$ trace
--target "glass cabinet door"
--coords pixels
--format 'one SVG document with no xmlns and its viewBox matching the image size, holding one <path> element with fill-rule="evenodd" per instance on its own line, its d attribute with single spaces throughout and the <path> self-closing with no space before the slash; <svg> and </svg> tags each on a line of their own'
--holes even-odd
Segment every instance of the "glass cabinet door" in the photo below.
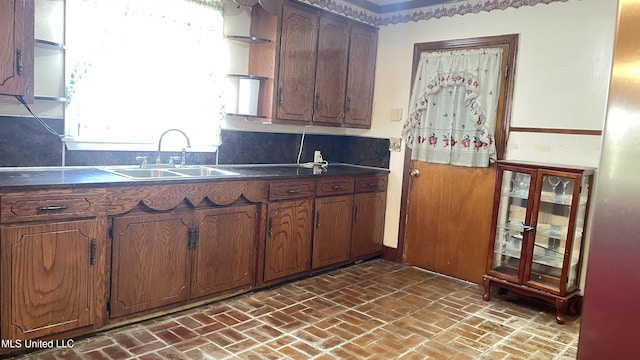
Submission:
<svg viewBox="0 0 640 360">
<path fill-rule="evenodd" d="M 521 282 L 524 271 L 524 261 L 520 261 L 526 256 L 526 238 L 529 232 L 533 229 L 530 225 L 531 214 L 528 210 L 531 202 L 529 198 L 531 186 L 535 186 L 532 173 L 505 170 L 500 174 L 502 175 L 499 205 L 497 216 L 491 271 L 495 274 L 509 280 Z"/>
<path fill-rule="evenodd" d="M 580 250 L 582 246 L 582 236 L 586 212 L 588 188 L 589 184 L 583 180 L 582 184 L 577 182 L 582 179 L 579 175 L 569 174 L 558 176 L 554 173 L 548 173 L 541 171 L 542 180 L 540 186 L 540 199 L 535 220 L 535 238 L 533 242 L 531 265 L 528 277 L 528 283 L 556 292 L 563 293 L 577 287 L 580 264 Z M 577 211 L 572 217 L 572 207 L 577 207 Z M 563 284 L 562 278 L 567 279 Z"/>
<path fill-rule="evenodd" d="M 540 172 L 541 180 L 539 184 L 540 198 L 535 219 L 535 235 L 531 252 L 532 256 L 528 280 L 532 284 L 558 293 L 565 292 L 572 283 L 576 285 L 579 266 L 580 248 L 582 241 L 582 225 L 572 225 L 580 216 L 572 216 L 572 207 L 577 205 L 579 201 L 574 202 L 574 197 L 579 198 L 581 193 L 580 183 L 575 182 L 581 178 L 575 174 L 566 174 L 559 176 L 555 173 Z M 561 280 L 566 271 L 568 275 L 567 281 L 563 284 Z M 581 217 L 584 218 L 584 209 Z M 583 208 L 586 207 L 586 200 Z M 583 224 L 583 219 L 579 222 Z"/>
</svg>

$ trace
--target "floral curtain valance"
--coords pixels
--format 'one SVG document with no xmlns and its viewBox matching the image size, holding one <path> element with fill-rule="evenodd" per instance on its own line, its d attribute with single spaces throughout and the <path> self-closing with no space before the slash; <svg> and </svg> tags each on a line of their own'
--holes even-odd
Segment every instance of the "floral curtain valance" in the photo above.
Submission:
<svg viewBox="0 0 640 360">
<path fill-rule="evenodd" d="M 408 116 L 403 126 L 403 136 L 407 144 L 412 150 L 412 160 L 472 167 L 487 167 L 491 159 L 495 159 L 496 153 L 493 135 L 495 127 L 498 96 L 500 81 L 500 66 L 502 59 L 502 48 L 422 53 L 413 87 Z"/>
</svg>

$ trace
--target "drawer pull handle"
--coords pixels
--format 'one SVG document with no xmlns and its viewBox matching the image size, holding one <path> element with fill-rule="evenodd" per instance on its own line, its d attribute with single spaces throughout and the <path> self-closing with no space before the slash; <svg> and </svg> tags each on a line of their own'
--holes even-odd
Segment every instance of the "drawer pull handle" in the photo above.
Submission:
<svg viewBox="0 0 640 360">
<path fill-rule="evenodd" d="M 287 190 L 287 193 L 292 194 L 300 193 L 300 189 L 291 189 Z"/>
<path fill-rule="evenodd" d="M 343 186 L 339 185 L 335 185 L 337 186 L 332 186 L 331 189 L 334 190 L 339 190 L 343 189 Z"/>
<path fill-rule="evenodd" d="M 368 183 L 367 186 L 370 187 L 378 187 L 378 184 L 376 183 Z"/>
<path fill-rule="evenodd" d="M 36 209 L 38 211 L 53 211 L 64 210 L 68 208 L 69 207 L 65 204 L 62 204 L 58 205 L 49 205 L 37 206 Z"/>
</svg>

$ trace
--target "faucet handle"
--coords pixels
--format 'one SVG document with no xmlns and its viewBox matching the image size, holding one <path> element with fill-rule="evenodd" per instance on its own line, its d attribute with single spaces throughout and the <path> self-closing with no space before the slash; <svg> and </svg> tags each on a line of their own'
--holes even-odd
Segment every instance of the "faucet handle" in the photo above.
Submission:
<svg viewBox="0 0 640 360">
<path fill-rule="evenodd" d="M 145 156 L 136 156 L 136 160 L 139 161 L 141 161 L 140 166 L 140 168 L 146 168 L 147 166 L 147 157 Z"/>
<path fill-rule="evenodd" d="M 175 161 L 177 161 L 181 160 L 181 156 L 170 156 L 169 159 L 169 165 L 174 165 L 175 163 Z"/>
</svg>

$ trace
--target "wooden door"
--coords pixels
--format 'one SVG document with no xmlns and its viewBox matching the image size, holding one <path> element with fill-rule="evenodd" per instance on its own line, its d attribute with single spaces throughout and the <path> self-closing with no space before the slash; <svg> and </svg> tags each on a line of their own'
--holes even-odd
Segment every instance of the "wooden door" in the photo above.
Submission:
<svg viewBox="0 0 640 360">
<path fill-rule="evenodd" d="M 346 100 L 345 109 L 345 124 L 352 127 L 370 128 L 372 111 L 375 70 L 375 61 L 377 53 L 377 30 L 373 28 L 358 25 L 354 23 L 351 28 L 349 58 L 347 78 Z"/>
<path fill-rule="evenodd" d="M 353 195 L 345 195 L 332 197 L 318 198 L 315 202 L 315 228 L 313 238 L 313 245 L 312 268 L 315 269 L 339 263 L 348 260 L 350 256 L 351 234 L 351 230 L 353 211 Z"/>
<path fill-rule="evenodd" d="M 347 59 L 349 48 L 349 23 L 345 20 L 323 16 L 320 20 L 315 92 L 313 121 L 319 123 L 342 124 L 344 120 L 345 96 L 347 69 Z"/>
<path fill-rule="evenodd" d="M 316 68 L 318 23 L 320 17 L 316 14 L 290 6 L 284 6 L 282 24 L 280 58 L 278 81 L 278 102 L 276 113 L 276 117 L 278 121 L 297 123 L 310 123 L 312 119 L 314 102 L 314 89 Z"/>
<path fill-rule="evenodd" d="M 33 102 L 33 41 L 34 31 L 33 27 L 34 7 L 34 0 L 0 0 L 0 94 L 26 96 L 25 101 Z"/>
<path fill-rule="evenodd" d="M 2 273 L 1 312 L 2 324 L 0 329 L 4 339 L 32 339 L 92 325 L 100 320 L 96 306 L 103 302 L 96 298 L 105 294 L 99 288 L 105 285 L 104 270 L 106 251 L 105 241 L 106 227 L 105 221 L 86 220 L 2 228 L 1 232 L 2 246 L 1 250 L 2 258 L 1 269 Z"/>
<path fill-rule="evenodd" d="M 403 185 L 401 217 L 407 221 L 400 224 L 398 247 L 403 261 L 430 270 L 477 283 L 481 283 L 486 266 L 490 236 L 493 188 L 495 180 L 495 165 L 488 168 L 468 168 L 449 165 L 429 164 L 411 160 L 411 150 L 406 150 L 405 155 L 405 175 L 412 170 L 418 170 L 420 176 L 403 176 Z M 412 84 L 415 77 L 422 52 L 461 50 L 498 47 L 503 49 L 502 66 L 505 77 L 500 82 L 496 124 L 494 135 L 498 159 L 503 159 L 505 151 L 510 119 L 514 79 L 511 75 L 515 70 L 518 36 L 514 34 L 414 44 L 412 76 Z"/>
<path fill-rule="evenodd" d="M 384 223 L 386 203 L 386 192 L 375 192 L 368 193 L 356 194 L 354 197 L 355 211 L 353 223 L 353 228 L 351 250 L 351 258 L 357 258 L 382 252 L 383 245 L 384 229 Z"/>
<path fill-rule="evenodd" d="M 253 285 L 255 280 L 256 244 L 258 226 L 256 205 L 246 205 L 227 208 L 208 210 L 201 210 L 196 213 L 196 223 L 198 230 L 198 241 L 193 258 L 192 271 L 191 297 L 199 297 L 237 288 Z"/>
<path fill-rule="evenodd" d="M 312 203 L 311 199 L 272 203 L 268 204 L 268 213 L 267 236 L 265 250 L 264 281 L 269 281 L 303 272 L 309 270 L 311 261 Z"/>
<path fill-rule="evenodd" d="M 488 168 L 470 168 L 413 161 L 410 168 L 419 171 L 419 175 L 411 177 L 407 210 L 406 235 L 404 254 L 404 261 L 408 264 L 475 283 L 481 283 L 482 277 L 486 270 L 487 258 L 491 233 L 491 226 L 495 177 L 495 165 Z"/>
<path fill-rule="evenodd" d="M 117 317 L 186 300 L 189 296 L 190 270 L 190 251 L 188 242 L 192 213 L 151 214 L 116 217 L 113 222 L 111 309 L 111 317 Z"/>
</svg>

